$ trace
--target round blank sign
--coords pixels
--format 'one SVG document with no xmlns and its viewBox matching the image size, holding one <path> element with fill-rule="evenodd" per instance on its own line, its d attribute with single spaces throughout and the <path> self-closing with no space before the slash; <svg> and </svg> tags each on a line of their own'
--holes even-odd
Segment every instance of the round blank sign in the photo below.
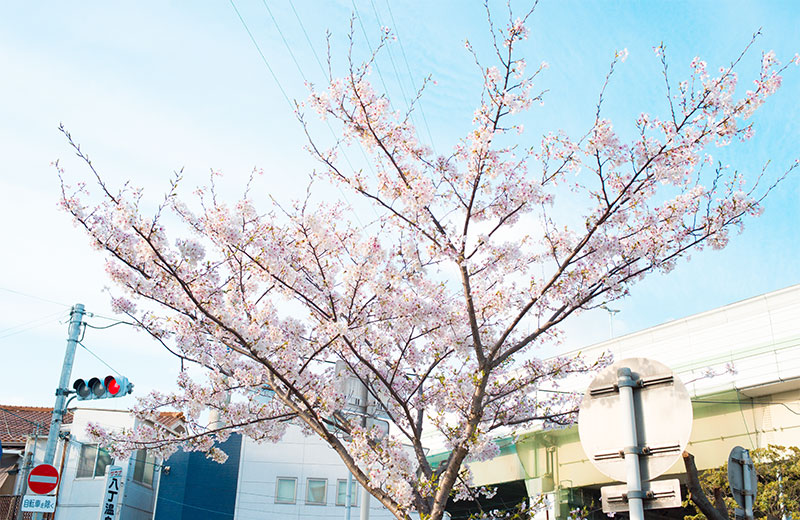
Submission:
<svg viewBox="0 0 800 520">
<path fill-rule="evenodd" d="M 617 481 L 625 482 L 627 473 L 623 452 L 625 431 L 629 424 L 617 385 L 618 381 L 617 370 L 624 367 L 630 368 L 633 379 L 640 382 L 633 392 L 637 429 L 638 446 L 644 453 L 639 456 L 642 481 L 648 481 L 662 474 L 670 468 L 681 455 L 688 442 L 691 431 L 693 416 L 691 402 L 686 388 L 668 367 L 656 361 L 644 358 L 630 358 L 617 362 L 601 371 L 590 385 L 585 394 L 579 412 L 579 431 L 581 443 L 589 459 L 600 472 Z"/>
</svg>

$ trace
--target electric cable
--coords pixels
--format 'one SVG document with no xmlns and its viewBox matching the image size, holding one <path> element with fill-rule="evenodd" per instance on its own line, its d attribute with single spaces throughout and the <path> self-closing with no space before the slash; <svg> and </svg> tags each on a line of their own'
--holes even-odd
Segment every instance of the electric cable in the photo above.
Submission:
<svg viewBox="0 0 800 520">
<path fill-rule="evenodd" d="M 1 290 L 23 296 L 33 299 L 48 303 L 54 304 L 66 307 L 72 307 L 72 306 L 64 303 L 39 297 L 34 295 L 19 291 L 3 287 L 0 287 L 0 291 Z"/>
<path fill-rule="evenodd" d="M 261 0 L 267 10 L 284 44 L 300 74 L 304 81 L 307 82 L 306 76 L 303 71 L 285 37 L 280 25 L 267 4 L 265 0 Z M 265 57 L 253 35 L 248 29 L 251 40 L 256 47 L 264 62 L 269 67 Z M 287 96 L 277 77 L 273 71 L 273 77 L 289 103 L 292 110 L 294 111 L 296 107 L 289 101 Z M 356 171 L 345 150 L 340 148 L 344 159 L 351 170 Z M 376 175 L 372 165 L 366 156 L 362 146 L 359 146 L 367 166 L 374 175 Z M 347 205 L 351 206 L 350 202 L 338 184 L 337 188 Z M 325 122 L 335 140 L 337 136 L 326 117 Z M 355 218 L 361 227 L 366 228 L 357 215 L 354 213 Z M 307 33 L 301 19 L 297 17 L 303 31 L 307 36 Z M 247 29 L 245 22 L 238 10 L 236 10 L 240 19 Z M 308 41 L 313 53 L 316 57 L 316 53 L 311 43 L 309 38 Z M 324 75 L 327 76 L 323 67 L 317 58 Z M 234 0 L 230 0 L 235 10 Z M 373 211 L 377 212 L 373 206 Z M 272 71 L 270 66 L 270 73 Z"/>
<path fill-rule="evenodd" d="M 292 102 L 284 90 L 277 76 L 270 65 L 250 30 L 235 4 L 233 0 L 229 0 L 240 21 L 244 27 L 247 33 L 259 54 L 263 62 L 269 71 L 287 103 L 292 107 Z"/>
<path fill-rule="evenodd" d="M 329 78 L 327 72 L 318 56 L 307 32 L 302 21 L 294 7 L 292 0 L 289 0 L 289 4 L 294 14 L 300 25 L 301 29 L 312 52 L 316 60 L 326 79 L 330 80 L 332 78 Z"/>
<path fill-rule="evenodd" d="M 394 18 L 391 8 L 389 0 L 385 0 L 386 5 L 391 19 L 394 32 L 401 50 L 401 54 L 405 63 L 406 67 L 412 87 L 414 84 L 414 80 L 401 38 L 400 37 L 397 24 Z M 436 150 L 430 129 L 422 105 L 421 99 L 416 102 L 419 107 L 421 116 L 429 138 L 432 149 L 436 155 Z"/>
<path fill-rule="evenodd" d="M 121 377 L 125 377 L 121 373 L 112 367 L 106 362 L 91 350 L 83 344 L 81 340 L 77 340 L 77 344 L 84 348 L 84 349 L 98 360 L 104 365 L 115 373 Z"/>
<path fill-rule="evenodd" d="M 19 325 L 14 326 L 4 329 L 0 332 L 5 334 L 0 335 L 0 339 L 2 339 L 26 332 L 54 322 L 58 322 L 65 311 L 61 310 L 56 312 Z"/>
</svg>

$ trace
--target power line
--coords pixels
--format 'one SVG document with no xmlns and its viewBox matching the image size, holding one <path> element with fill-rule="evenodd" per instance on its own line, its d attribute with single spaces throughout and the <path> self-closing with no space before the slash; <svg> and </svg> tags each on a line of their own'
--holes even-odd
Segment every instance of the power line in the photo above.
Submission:
<svg viewBox="0 0 800 520">
<path fill-rule="evenodd" d="M 288 43 L 276 19 L 268 5 L 266 0 L 262 0 L 262 3 L 267 11 L 273 22 L 290 56 L 304 81 L 304 83 L 308 81 L 301 68 L 293 52 L 291 47 Z"/>
<path fill-rule="evenodd" d="M 414 86 L 414 80 L 404 48 L 402 41 L 399 34 L 398 27 L 392 12 L 389 0 L 385 0 L 386 5 L 392 22 L 394 32 L 401 50 L 401 54 L 405 63 L 406 67 L 412 87 Z M 434 142 L 424 111 L 421 100 L 418 100 L 417 103 L 419 107 L 421 116 L 429 138 L 434 154 L 436 153 Z"/>
<path fill-rule="evenodd" d="M 372 55 L 374 52 L 370 43 L 361 17 L 357 7 L 355 3 L 355 0 L 351 0 L 355 15 L 358 20 L 366 43 L 369 50 Z M 374 66 L 377 72 L 383 86 L 384 90 L 388 95 L 388 89 L 381 72 L 377 61 L 375 61 Z"/>
<path fill-rule="evenodd" d="M 393 55 L 390 48 L 387 45 L 387 52 L 393 69 L 398 82 L 399 87 L 404 101 L 406 105 L 410 108 L 408 97 L 406 95 L 405 90 L 396 66 L 394 62 Z M 375 5 L 374 0 L 370 0 L 371 5 L 377 21 L 380 26 L 384 26 L 381 20 L 378 12 Z"/>
<path fill-rule="evenodd" d="M 71 307 L 71 305 L 66 304 L 62 302 L 51 300 L 30 294 L 23 292 L 3 287 L 0 287 L 0 291 L 1 290 L 23 296 L 48 303 L 54 304 L 66 307 Z"/>
<path fill-rule="evenodd" d="M 325 77 L 330 80 L 326 71 L 321 61 L 318 56 L 312 43 L 302 21 L 294 7 L 292 0 L 289 1 L 290 6 L 294 14 L 300 25 L 301 29 L 312 52 L 317 62 Z"/>
<path fill-rule="evenodd" d="M 38 318 L 16 326 L 9 327 L 0 331 L 0 339 L 3 339 L 50 323 L 58 320 L 60 316 L 64 314 L 63 309 L 58 311 Z"/>
<path fill-rule="evenodd" d="M 259 54 L 263 62 L 268 69 L 278 87 L 287 103 L 294 109 L 292 102 L 284 90 L 277 76 L 270 65 L 250 30 L 236 6 L 233 0 L 229 0 L 239 19 Z"/>
<path fill-rule="evenodd" d="M 265 0 L 261 0 L 267 10 L 283 42 L 302 78 L 307 82 L 306 77 L 290 46 L 283 33 L 277 20 L 272 13 Z M 345 150 L 340 147 L 344 159 L 351 170 L 355 171 L 355 168 L 349 158 Z M 375 172 L 363 149 L 363 147 L 359 146 L 368 168 L 372 171 L 375 176 Z M 327 119 L 325 119 L 325 123 L 329 129 L 334 139 L 338 139 L 335 132 Z M 347 197 L 342 190 L 340 186 L 336 185 L 338 190 L 347 204 L 351 205 Z M 251 35 L 251 39 L 258 49 L 263 59 L 263 54 L 260 49 L 260 48 L 250 32 L 247 33 Z M 295 11 L 299 23 L 303 32 L 307 35 L 305 28 L 301 20 Z M 353 213 L 360 226 L 364 228 L 357 214 Z M 316 56 L 313 46 L 308 38 L 306 38 L 311 48 L 312 52 Z M 283 92 L 283 88 L 280 87 L 280 83 L 273 73 L 273 76 Z M 244 24 L 244 21 L 239 14 L 240 19 Z M 322 66 L 317 57 L 317 59 L 321 68 Z M 323 68 L 323 74 L 327 77 Z M 293 5 L 292 8 L 294 10 Z M 285 92 L 284 95 L 286 97 Z"/>
</svg>

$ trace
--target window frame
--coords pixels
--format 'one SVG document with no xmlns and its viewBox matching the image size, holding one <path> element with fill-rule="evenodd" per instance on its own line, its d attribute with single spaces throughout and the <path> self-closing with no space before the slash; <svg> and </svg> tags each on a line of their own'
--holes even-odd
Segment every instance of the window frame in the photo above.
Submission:
<svg viewBox="0 0 800 520">
<path fill-rule="evenodd" d="M 143 486 L 152 488 L 155 477 L 155 468 L 156 462 L 155 457 L 152 453 L 145 449 L 135 450 L 131 458 L 135 461 L 131 470 L 131 480 Z M 136 478 L 137 469 L 141 464 L 142 480 Z M 149 482 L 145 481 L 145 476 L 149 474 Z M 143 453 L 143 458 L 139 458 L 139 453 Z"/>
<path fill-rule="evenodd" d="M 336 498 L 335 505 L 341 507 L 346 507 L 347 491 L 347 485 L 348 479 L 337 479 Z M 357 482 L 353 479 L 351 502 L 351 507 L 357 507 L 359 503 L 358 499 L 359 491 L 359 486 Z M 339 499 L 339 486 L 344 484 L 344 491 L 343 500 L 340 504 Z"/>
<path fill-rule="evenodd" d="M 318 505 L 327 506 L 327 496 L 328 480 L 327 478 L 311 477 L 307 477 L 306 482 L 305 505 Z M 323 482 L 323 494 L 322 501 L 312 501 L 310 498 L 311 485 L 310 485 L 312 481 L 316 483 Z"/>
<path fill-rule="evenodd" d="M 297 500 L 297 477 L 276 477 L 275 491 L 274 502 L 277 504 L 296 504 Z M 293 497 L 291 501 L 284 500 L 279 497 L 279 487 L 281 481 L 291 481 L 293 484 Z"/>
<path fill-rule="evenodd" d="M 87 480 L 105 477 L 106 469 L 110 466 L 114 465 L 115 460 L 106 449 L 99 447 L 99 444 L 95 443 L 82 443 L 80 451 L 78 453 L 78 461 L 75 479 L 83 479 Z M 82 468 L 81 464 L 84 459 L 83 455 L 85 449 L 93 448 L 95 451 L 93 461 L 91 465 L 91 474 L 81 476 L 80 472 Z M 105 453 L 108 457 L 108 463 L 103 468 L 103 472 L 98 475 L 98 463 L 100 460 L 101 453 Z"/>
</svg>

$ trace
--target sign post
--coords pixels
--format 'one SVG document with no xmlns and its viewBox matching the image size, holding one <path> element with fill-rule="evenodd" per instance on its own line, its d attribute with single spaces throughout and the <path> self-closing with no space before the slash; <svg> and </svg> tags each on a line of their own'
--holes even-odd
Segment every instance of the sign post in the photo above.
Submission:
<svg viewBox="0 0 800 520">
<path fill-rule="evenodd" d="M 579 418 L 579 431 L 581 443 L 589 459 L 597 469 L 614 480 L 627 483 L 623 486 L 607 486 L 601 489 L 604 513 L 629 511 L 631 520 L 644 520 L 644 509 L 680 507 L 681 501 L 679 481 L 675 479 L 667 481 L 649 482 L 669 469 L 680 456 L 688 442 L 692 424 L 692 408 L 688 393 L 680 380 L 663 364 L 645 358 L 633 358 L 620 361 L 600 372 L 588 388 L 580 407 Z"/>
<path fill-rule="evenodd" d="M 730 452 L 728 462 L 728 480 L 733 498 L 741 508 L 736 508 L 735 515 L 736 519 L 754 520 L 753 506 L 758 484 L 756 471 L 748 450 L 736 445 Z"/>
<path fill-rule="evenodd" d="M 103 500 L 101 503 L 99 520 L 115 520 L 118 516 L 120 505 L 120 496 L 122 492 L 123 481 L 122 474 L 122 467 L 118 466 L 109 466 L 106 476 L 103 495 Z"/>
</svg>

